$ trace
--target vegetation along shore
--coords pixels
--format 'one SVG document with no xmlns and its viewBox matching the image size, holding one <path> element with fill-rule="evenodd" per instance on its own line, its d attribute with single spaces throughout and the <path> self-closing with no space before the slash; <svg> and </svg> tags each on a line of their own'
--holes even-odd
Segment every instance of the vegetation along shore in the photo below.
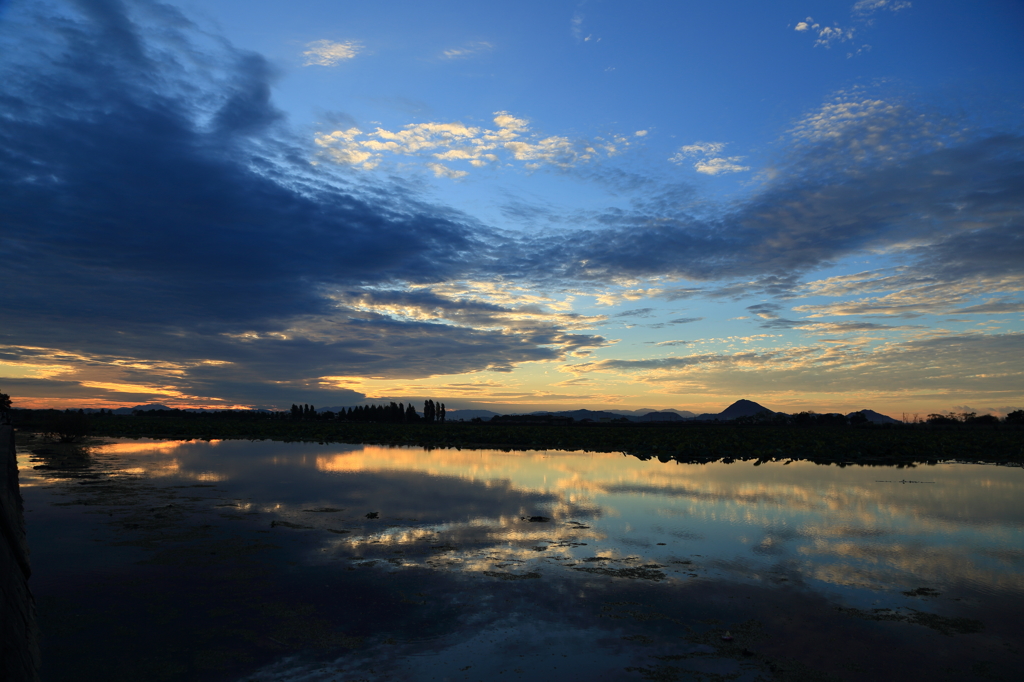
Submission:
<svg viewBox="0 0 1024 682">
<path fill-rule="evenodd" d="M 855 465 L 915 464 L 950 460 L 1024 465 L 1024 425 L 1009 419 L 995 422 L 945 419 L 913 424 L 853 423 L 822 414 L 814 418 L 767 421 L 744 419 L 727 422 L 701 421 L 629 423 L 582 423 L 553 418 L 549 423 L 533 418 L 519 422 L 509 418 L 475 422 L 342 421 L 309 415 L 305 419 L 286 412 L 187 412 L 174 410 L 141 412 L 131 415 L 48 410 L 13 410 L 12 419 L 19 432 L 43 434 L 53 441 L 74 442 L 90 437 L 180 439 L 243 439 L 365 444 L 438 448 L 620 452 L 638 457 L 683 462 L 808 460 L 824 464 Z"/>
</svg>

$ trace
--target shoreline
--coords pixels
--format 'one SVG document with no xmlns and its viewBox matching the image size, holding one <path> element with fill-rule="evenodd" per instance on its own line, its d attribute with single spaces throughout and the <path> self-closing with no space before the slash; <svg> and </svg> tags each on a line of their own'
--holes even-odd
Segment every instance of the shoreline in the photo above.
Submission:
<svg viewBox="0 0 1024 682">
<path fill-rule="evenodd" d="M 656 458 L 663 462 L 704 463 L 719 461 L 754 461 L 758 463 L 794 461 L 809 461 L 821 464 L 876 466 L 929 464 L 948 461 L 1024 466 L 1024 430 L 1016 426 L 978 427 L 933 427 L 916 425 L 840 427 L 782 427 L 714 423 L 675 425 L 520 425 L 477 423 L 420 424 L 236 419 L 214 416 L 197 416 L 188 418 L 87 416 L 80 434 L 71 443 L 89 438 L 149 438 L 167 440 L 261 440 L 421 447 L 429 449 L 491 449 L 528 451 L 549 450 L 599 452 L 618 452 L 644 460 Z M 42 422 L 25 422 L 16 426 L 20 442 L 30 433 L 38 437 L 48 431 Z"/>
</svg>

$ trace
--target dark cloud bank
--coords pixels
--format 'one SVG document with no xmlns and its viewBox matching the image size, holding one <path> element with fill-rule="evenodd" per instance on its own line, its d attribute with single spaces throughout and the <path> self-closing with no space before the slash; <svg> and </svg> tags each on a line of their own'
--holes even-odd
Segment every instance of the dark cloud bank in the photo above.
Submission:
<svg viewBox="0 0 1024 682">
<path fill-rule="evenodd" d="M 277 403 L 319 394 L 307 381 L 325 375 L 420 376 L 483 369 L 507 369 L 517 362 L 558 358 L 565 350 L 604 343 L 600 338 L 535 328 L 518 335 L 477 327 L 399 319 L 352 308 L 325 293 L 340 288 L 393 290 L 405 284 L 500 276 L 551 285 L 664 274 L 718 285 L 721 293 L 790 294 L 802 275 L 852 254 L 913 241 L 907 259 L 939 280 L 1020 275 L 1024 257 L 1024 137 L 1008 134 L 905 142 L 915 119 L 866 117 L 823 141 L 801 140 L 759 193 L 717 214 L 688 214 L 675 199 L 654 193 L 632 210 L 593 215 L 590 228 L 549 237 L 503 237 L 462 213 L 429 203 L 402 181 L 353 180 L 341 171 L 312 166 L 309 142 L 294 137 L 270 98 L 274 69 L 259 55 L 238 50 L 199 29 L 174 9 L 149 2 L 81 0 L 53 6 L 20 6 L 0 28 L 4 62 L 0 69 L 0 202 L 3 288 L 0 336 L 12 359 L 32 359 L 28 346 L 80 353 L 99 364 L 121 357 L 191 363 L 177 379 L 195 395 L 215 395 L 247 403 Z M 890 155 L 850 156 L 849 151 L 869 126 L 883 126 Z M 770 321 L 778 308 L 762 309 Z M 619 315 L 644 317 L 642 309 Z M 230 363 L 196 365 L 201 359 Z"/>
<path fill-rule="evenodd" d="M 270 97 L 271 68 L 262 57 L 221 45 L 199 45 L 202 33 L 174 10 L 151 4 L 93 0 L 36 13 L 19 26 L 6 26 L 5 43 L 17 57 L 4 67 L 0 135 L 0 203 L 3 213 L 3 342 L 95 354 L 183 361 L 214 359 L 236 364 L 189 370 L 194 389 L 247 394 L 264 381 L 337 374 L 382 374 L 380 365 L 424 375 L 429 356 L 454 371 L 479 368 L 497 357 L 502 363 L 532 359 L 517 340 L 499 334 L 466 330 L 455 337 L 447 326 L 397 322 L 367 315 L 348 318 L 320 291 L 324 285 L 372 285 L 384 282 L 431 282 L 463 275 L 482 252 L 479 225 L 453 211 L 421 204 L 415 194 L 398 186 L 353 185 L 310 168 L 308 151 L 292 139 Z M 331 318 L 334 328 L 317 337 L 306 332 L 318 318 Z"/>
</svg>

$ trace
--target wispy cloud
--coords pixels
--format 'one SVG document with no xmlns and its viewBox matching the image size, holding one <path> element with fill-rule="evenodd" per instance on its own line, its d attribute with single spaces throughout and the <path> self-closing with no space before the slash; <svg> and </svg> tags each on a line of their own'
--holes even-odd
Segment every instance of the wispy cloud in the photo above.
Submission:
<svg viewBox="0 0 1024 682">
<path fill-rule="evenodd" d="M 744 157 L 739 156 L 727 157 L 714 156 L 724 151 L 727 143 L 715 142 L 698 142 L 693 144 L 681 146 L 675 155 L 669 158 L 672 163 L 680 164 L 695 159 L 693 166 L 697 172 L 710 175 L 747 171 L 751 167 L 739 165 Z"/>
<path fill-rule="evenodd" d="M 577 10 L 573 15 L 570 21 L 570 30 L 571 34 L 576 41 L 584 43 L 589 42 L 597 42 L 602 39 L 596 38 L 592 34 L 585 31 L 584 26 L 585 16 L 581 11 Z M 586 3 L 580 3 L 581 6 Z"/>
<path fill-rule="evenodd" d="M 911 7 L 912 3 L 905 0 L 858 0 L 852 8 L 851 13 L 865 16 L 881 10 L 896 12 Z"/>
<path fill-rule="evenodd" d="M 1024 337 L 1018 333 L 996 334 L 937 334 L 925 338 L 871 343 L 857 339 L 844 343 L 819 343 L 760 351 L 695 353 L 687 356 L 633 360 L 611 359 L 569 365 L 564 371 L 580 376 L 597 373 L 614 375 L 665 393 L 728 395 L 754 394 L 760 396 L 813 394 L 820 397 L 859 394 L 867 396 L 894 395 L 893 386 L 901 402 L 920 398 L 953 402 L 964 395 L 995 403 L 1003 397 L 1019 395 L 1019 386 L 1024 376 L 1018 357 Z M 881 387 L 879 379 L 886 376 L 886 385 Z"/>
<path fill-rule="evenodd" d="M 470 42 L 458 48 L 451 48 L 443 51 L 441 56 L 445 59 L 459 59 L 490 51 L 494 49 L 494 44 L 484 41 Z"/>
<path fill-rule="evenodd" d="M 982 303 L 971 304 L 979 298 L 1001 293 L 1006 294 L 1024 290 L 1024 277 L 1020 274 L 1003 277 L 973 277 L 958 279 L 943 276 L 941 271 L 903 267 L 897 273 L 885 275 L 866 273 L 808 283 L 805 292 L 809 295 L 842 297 L 873 292 L 887 292 L 880 296 L 864 296 L 851 300 L 795 306 L 795 311 L 809 314 L 811 318 L 865 315 L 896 317 L 908 317 L 926 315 L 1015 313 L 1024 311 L 1024 303 L 1004 296 L 995 296 Z"/>
<path fill-rule="evenodd" d="M 869 322 L 823 322 L 819 323 L 803 324 L 796 327 L 799 331 L 805 331 L 817 335 L 834 335 L 855 333 L 899 331 L 920 330 L 926 328 L 922 325 L 891 325 Z"/>
<path fill-rule="evenodd" d="M 612 315 L 613 318 L 634 317 L 645 318 L 651 318 L 656 309 L 649 307 L 645 308 L 634 309 L 625 311 Z"/>
<path fill-rule="evenodd" d="M 689 207 L 676 201 L 647 202 L 632 210 L 615 209 L 593 215 L 589 222 L 602 228 L 532 239 L 529 247 L 504 263 L 511 273 L 533 273 L 539 277 L 609 282 L 618 278 L 656 276 L 718 283 L 712 287 L 664 287 L 665 295 L 678 290 L 678 296 L 711 295 L 737 297 L 762 292 L 775 297 L 800 292 L 800 279 L 817 267 L 857 254 L 883 252 L 901 258 L 908 268 L 905 277 L 929 277 L 941 298 L 941 283 L 1022 277 L 1024 246 L 1011 218 L 1023 212 L 1024 136 L 966 133 L 962 121 L 856 90 L 836 96 L 795 123 L 775 164 L 762 171 L 763 183 L 748 197 L 721 208 Z M 684 153 L 715 153 L 719 142 L 689 144 Z M 1016 279 L 992 294 L 1007 295 L 1020 290 Z"/>
<path fill-rule="evenodd" d="M 340 42 L 333 42 L 329 40 L 319 40 L 311 42 L 306 45 L 307 49 L 303 54 L 306 58 L 304 65 L 334 66 L 341 62 L 354 58 L 363 48 L 362 44 L 354 41 Z"/>
</svg>

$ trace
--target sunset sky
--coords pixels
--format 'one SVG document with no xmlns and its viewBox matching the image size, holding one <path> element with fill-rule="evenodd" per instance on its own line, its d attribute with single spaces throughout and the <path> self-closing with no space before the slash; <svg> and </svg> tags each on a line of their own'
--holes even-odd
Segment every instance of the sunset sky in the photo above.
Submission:
<svg viewBox="0 0 1024 682">
<path fill-rule="evenodd" d="M 197 0 L 0 0 L 0 387 L 18 407 L 120 407 L 147 403 L 206 408 L 352 405 L 383 399 L 510 412 L 544 409 L 654 408 L 715 412 L 742 397 L 784 412 L 872 409 L 892 415 L 946 411 L 1008 412 L 1024 405 L 1024 3 L 1014 0 L 966 2 L 914 0 L 651 2 L 614 0 L 489 2 Z"/>
</svg>

